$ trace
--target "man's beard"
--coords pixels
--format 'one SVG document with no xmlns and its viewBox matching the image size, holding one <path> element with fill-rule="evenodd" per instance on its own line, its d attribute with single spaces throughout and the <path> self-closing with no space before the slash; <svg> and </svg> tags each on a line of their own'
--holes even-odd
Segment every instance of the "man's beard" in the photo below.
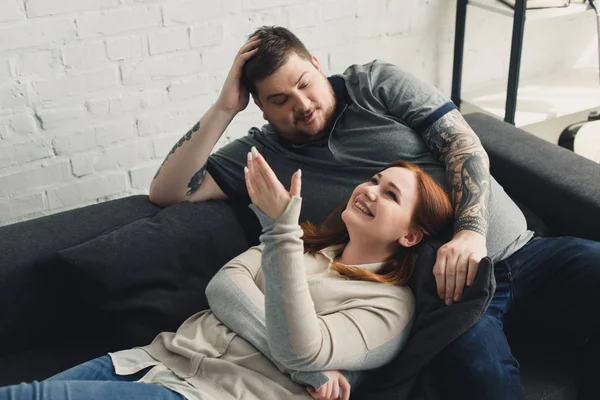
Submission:
<svg viewBox="0 0 600 400">
<path fill-rule="evenodd" d="M 329 132 L 332 128 L 334 123 L 337 106 L 337 99 L 329 81 L 327 82 L 330 96 L 332 96 L 333 100 L 332 107 L 328 110 L 324 111 L 324 118 L 325 122 L 324 129 L 316 133 L 311 133 L 296 129 L 292 132 L 285 132 L 270 120 L 268 118 L 268 121 L 278 134 L 285 139 L 295 144 L 303 144 L 322 140 Z M 313 112 L 322 111 L 324 110 L 321 108 L 315 108 Z"/>
</svg>

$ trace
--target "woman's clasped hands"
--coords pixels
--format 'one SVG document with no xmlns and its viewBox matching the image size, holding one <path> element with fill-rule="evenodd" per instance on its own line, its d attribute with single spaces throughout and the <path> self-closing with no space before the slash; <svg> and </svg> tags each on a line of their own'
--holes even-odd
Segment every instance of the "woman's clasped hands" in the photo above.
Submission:
<svg viewBox="0 0 600 400">
<path fill-rule="evenodd" d="M 321 400 L 349 400 L 351 387 L 350 384 L 342 373 L 336 370 L 332 370 L 323 372 L 330 380 L 317 391 L 310 387 L 307 389 L 309 393 L 314 399 Z"/>
<path fill-rule="evenodd" d="M 286 190 L 264 158 L 253 146 L 251 150 L 248 154 L 248 160 L 247 165 L 244 169 L 245 175 L 245 180 L 249 196 L 253 204 L 271 219 L 276 220 L 282 215 L 289 203 L 292 196 L 300 196 L 301 182 L 301 170 L 296 171 L 293 175 L 291 185 L 289 192 Z"/>
</svg>

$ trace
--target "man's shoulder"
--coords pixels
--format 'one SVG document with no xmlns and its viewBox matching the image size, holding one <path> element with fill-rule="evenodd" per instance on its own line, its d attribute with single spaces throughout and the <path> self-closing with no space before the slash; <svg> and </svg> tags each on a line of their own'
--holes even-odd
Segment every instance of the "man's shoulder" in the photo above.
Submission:
<svg viewBox="0 0 600 400">
<path fill-rule="evenodd" d="M 377 59 L 375 59 L 367 63 L 361 64 L 354 64 L 349 66 L 342 74 L 343 76 L 348 77 L 367 75 L 384 70 L 388 70 L 393 69 L 399 70 L 399 67 L 389 62 Z"/>
<path fill-rule="evenodd" d="M 359 92 L 364 93 L 366 90 L 371 92 L 383 85 L 395 85 L 406 80 L 410 76 L 406 72 L 396 65 L 379 59 L 375 59 L 365 64 L 355 64 L 348 66 L 341 76 L 344 78 L 347 87 L 350 92 Z"/>
<path fill-rule="evenodd" d="M 372 67 L 372 64 L 378 60 L 374 60 L 370 62 L 363 64 L 353 64 L 347 67 L 341 75 L 347 80 L 351 80 L 356 79 L 362 76 L 368 75 Z"/>
</svg>

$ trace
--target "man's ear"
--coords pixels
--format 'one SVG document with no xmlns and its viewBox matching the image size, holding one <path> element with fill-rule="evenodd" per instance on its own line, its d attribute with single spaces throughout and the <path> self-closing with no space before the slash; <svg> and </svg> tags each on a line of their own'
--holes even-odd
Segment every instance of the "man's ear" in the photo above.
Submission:
<svg viewBox="0 0 600 400">
<path fill-rule="evenodd" d="M 254 104 L 256 104 L 260 110 L 260 111 L 264 111 L 262 107 L 262 103 L 261 103 L 259 98 L 257 97 L 259 96 L 251 95 L 252 96 L 252 100 L 254 100 Z"/>
<path fill-rule="evenodd" d="M 404 247 L 411 247 L 417 244 L 422 240 L 423 236 L 423 232 L 420 230 L 415 230 L 413 231 L 412 231 L 408 234 L 402 237 L 398 240 L 399 244 Z"/>
<path fill-rule="evenodd" d="M 253 100 L 255 104 L 259 107 L 259 108 L 264 114 L 264 109 L 262 105 L 262 104 L 258 98 L 253 95 L 252 96 Z"/>
<path fill-rule="evenodd" d="M 313 55 L 312 58 L 312 63 L 318 71 L 322 72 L 322 69 L 319 61 L 317 57 Z"/>
<path fill-rule="evenodd" d="M 268 121 L 266 113 L 265 114 L 264 109 L 260 100 L 253 96 L 254 103 L 256 104 L 263 113 L 263 119 L 267 121 Z"/>
</svg>

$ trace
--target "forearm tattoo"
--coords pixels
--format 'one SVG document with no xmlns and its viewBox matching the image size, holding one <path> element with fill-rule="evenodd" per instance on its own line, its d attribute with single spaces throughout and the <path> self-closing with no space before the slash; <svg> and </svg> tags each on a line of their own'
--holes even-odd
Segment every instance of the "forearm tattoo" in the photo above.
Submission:
<svg viewBox="0 0 600 400">
<path fill-rule="evenodd" d="M 490 181 L 489 166 L 489 160 L 478 138 L 458 111 L 453 110 L 437 121 L 423 133 L 424 139 L 429 148 L 440 161 L 446 165 L 446 174 L 447 182 L 450 188 L 450 195 L 455 214 L 454 233 L 464 230 L 469 230 L 477 232 L 485 236 L 487 234 L 489 219 Z"/>
<path fill-rule="evenodd" d="M 206 164 L 202 166 L 200 170 L 193 175 L 189 183 L 188 182 L 189 191 L 186 193 L 188 197 L 189 196 L 193 195 L 198 189 L 204 177 L 205 172 L 206 168 Z"/>
<path fill-rule="evenodd" d="M 187 132 L 183 136 L 173 147 L 167 155 L 163 162 L 157 171 L 153 179 L 156 179 L 165 163 L 172 154 L 187 141 L 191 139 L 192 135 L 197 132 L 200 128 L 200 122 L 198 122 Z"/>
</svg>

